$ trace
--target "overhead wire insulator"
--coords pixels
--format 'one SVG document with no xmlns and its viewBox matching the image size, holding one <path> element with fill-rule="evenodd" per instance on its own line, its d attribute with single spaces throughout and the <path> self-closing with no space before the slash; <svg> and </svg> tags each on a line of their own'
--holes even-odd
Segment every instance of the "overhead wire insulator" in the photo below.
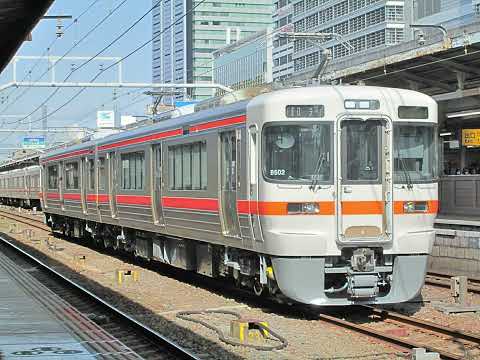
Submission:
<svg viewBox="0 0 480 360">
<path fill-rule="evenodd" d="M 61 38 L 64 34 L 63 24 L 61 19 L 59 18 L 57 19 L 56 30 L 56 34 L 57 38 Z"/>
</svg>

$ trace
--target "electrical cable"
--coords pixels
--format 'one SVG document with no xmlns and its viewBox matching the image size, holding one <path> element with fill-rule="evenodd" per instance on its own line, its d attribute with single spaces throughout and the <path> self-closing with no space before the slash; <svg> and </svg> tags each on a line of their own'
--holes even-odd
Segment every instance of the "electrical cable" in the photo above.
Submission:
<svg viewBox="0 0 480 360">
<path fill-rule="evenodd" d="M 65 53 L 60 57 L 56 63 L 64 58 L 77 46 L 90 35 L 98 29 L 102 24 L 125 4 L 129 0 L 123 0 L 99 22 L 93 27 L 73 46 Z M 72 69 L 63 82 L 67 81 L 74 73 L 92 61 L 96 58 L 103 52 L 113 45 L 117 41 L 122 37 L 135 26 L 138 22 L 138 21 L 134 23 L 134 26 L 128 29 L 119 37 L 115 41 L 111 42 L 108 46 L 104 48 L 93 57 L 89 59 L 83 63 L 78 67 Z M 56 88 L 45 100 L 26 116 L 16 121 L 6 124 L 10 124 L 21 123 L 27 119 L 37 111 L 42 108 L 45 104 L 55 96 L 61 88 Z M 38 80 L 55 66 L 53 65 L 47 69 L 35 82 Z M 143 19 L 146 15 L 141 18 Z M 163 0 L 158 0 L 159 2 Z"/>
<path fill-rule="evenodd" d="M 108 104 L 112 103 L 123 97 L 130 95 L 134 95 L 134 94 L 144 90 L 145 89 L 137 89 L 135 90 L 126 92 L 112 98 L 110 101 L 106 101 L 100 104 L 96 105 L 94 109 L 90 110 L 79 117 L 80 121 L 79 120 L 79 124 L 83 123 L 89 120 L 87 117 L 94 114 L 97 110 L 99 108 L 101 108 Z"/>
<path fill-rule="evenodd" d="M 268 327 L 265 326 L 259 322 L 254 322 L 255 326 L 258 327 L 262 334 L 268 334 L 268 338 L 278 340 L 279 344 L 275 345 L 263 345 L 244 343 L 239 342 L 228 339 L 220 329 L 202 320 L 191 318 L 190 315 L 221 314 L 230 315 L 236 317 L 237 319 L 241 319 L 241 315 L 236 312 L 225 310 L 201 310 L 199 311 L 182 311 L 177 313 L 176 317 L 186 321 L 197 323 L 202 325 L 218 334 L 220 340 L 230 345 L 247 347 L 262 351 L 270 351 L 283 349 L 288 346 L 288 341 L 282 336 Z"/>
<path fill-rule="evenodd" d="M 164 28 L 161 32 L 157 34 L 149 40 L 145 42 L 120 59 L 109 66 L 103 69 L 95 76 L 89 82 L 93 82 L 105 72 L 136 53 L 152 42 L 158 37 L 164 33 L 175 25 L 182 20 L 192 12 L 199 6 L 203 4 L 206 0 L 201 0 L 174 22 Z M 40 118 L 29 122 L 29 124 L 35 123 L 41 121 L 45 118 L 51 116 L 61 110 L 75 100 L 87 88 L 83 87 L 78 91 L 68 100 L 50 113 Z M 17 123 L 26 119 L 29 115 L 21 119 L 11 123 Z M 39 109 L 38 108 L 31 113 L 32 114 Z M 160 1 L 152 8 L 156 7 Z"/>
<path fill-rule="evenodd" d="M 40 58 L 36 60 L 36 61 L 32 66 L 27 72 L 22 79 L 21 82 L 24 82 L 32 73 L 40 63 L 43 57 L 47 55 L 51 49 L 59 39 L 59 37 L 55 37 L 55 39 L 50 43 L 42 54 Z M 86 13 L 92 9 L 94 5 L 98 3 L 101 0 L 95 0 L 83 11 L 82 11 L 80 15 L 74 19 L 72 23 L 65 27 L 64 32 L 65 33 L 74 25 L 78 23 L 78 22 Z M 20 95 L 15 98 L 13 102 L 7 104 L 7 105 L 0 113 L 3 113 L 27 93 L 31 88 L 26 88 Z M 44 72 L 37 80 L 33 81 L 36 82 L 42 78 L 46 73 L 52 69 L 55 65 L 51 68 L 49 67 L 46 72 Z M 14 88 L 12 92 L 8 95 L 10 96 L 19 88 Z"/>
<path fill-rule="evenodd" d="M 102 25 L 105 21 L 118 11 L 128 0 L 124 0 L 115 7 L 115 8 L 109 11 L 107 15 L 98 22 L 79 40 L 62 55 L 57 61 L 47 68 L 34 82 L 38 82 L 42 77 L 55 67 L 58 62 L 63 59 L 75 48 Z M 78 23 L 78 20 L 91 10 L 95 4 L 101 0 L 94 0 L 74 21 L 65 28 L 64 32 L 71 28 L 74 24 Z M 15 129 L 22 125 L 22 121 L 28 118 L 46 104 L 46 102 L 44 102 L 36 109 L 25 117 L 13 122 L 6 122 L 3 124 L 17 124 Z M 31 88 L 27 87 L 20 95 L 15 98 L 13 102 L 8 105 L 3 111 L 4 112 L 26 94 Z M 22 82 L 29 76 L 35 67 L 40 63 L 41 59 L 38 59 L 22 80 Z M 47 48 L 42 57 L 48 52 L 58 39 L 57 37 Z M 1 140 L 4 141 L 6 140 L 12 135 L 10 134 Z M 54 93 L 58 92 L 57 88 Z"/>
</svg>

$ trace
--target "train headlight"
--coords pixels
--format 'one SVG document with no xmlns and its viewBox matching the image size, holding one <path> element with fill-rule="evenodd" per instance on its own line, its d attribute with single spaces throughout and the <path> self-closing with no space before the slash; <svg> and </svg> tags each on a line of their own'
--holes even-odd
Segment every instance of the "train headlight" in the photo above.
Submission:
<svg viewBox="0 0 480 360">
<path fill-rule="evenodd" d="M 428 206 L 427 202 L 423 201 L 418 202 L 410 201 L 406 201 L 408 202 L 404 202 L 404 207 L 403 205 L 404 213 L 424 213 L 428 211 Z"/>
<path fill-rule="evenodd" d="M 288 210 L 288 214 L 317 214 L 320 212 L 320 208 L 318 203 L 288 203 L 287 210 Z"/>
</svg>

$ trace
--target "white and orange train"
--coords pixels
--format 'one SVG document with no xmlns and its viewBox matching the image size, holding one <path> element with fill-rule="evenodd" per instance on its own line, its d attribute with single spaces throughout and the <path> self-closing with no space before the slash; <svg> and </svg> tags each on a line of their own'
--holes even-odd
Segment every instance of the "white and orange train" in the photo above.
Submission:
<svg viewBox="0 0 480 360">
<path fill-rule="evenodd" d="M 251 287 L 258 296 L 267 292 L 279 297 L 314 305 L 382 304 L 409 301 L 421 290 L 434 236 L 433 223 L 438 208 L 437 185 L 437 105 L 432 98 L 417 92 L 390 88 L 351 86 L 323 86 L 285 89 L 262 94 L 247 100 L 208 109 L 45 154 L 41 159 L 42 203 L 47 222 L 53 229 L 71 236 L 213 277 L 231 277 L 241 286 Z"/>
</svg>

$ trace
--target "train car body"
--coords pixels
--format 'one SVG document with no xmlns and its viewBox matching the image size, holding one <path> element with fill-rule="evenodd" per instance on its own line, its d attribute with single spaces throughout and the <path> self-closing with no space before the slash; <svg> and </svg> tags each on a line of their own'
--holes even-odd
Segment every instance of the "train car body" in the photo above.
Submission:
<svg viewBox="0 0 480 360">
<path fill-rule="evenodd" d="M 434 236 L 433 224 L 438 206 L 437 188 L 436 133 L 437 105 L 430 97 L 413 91 L 385 88 L 353 86 L 322 86 L 279 90 L 257 96 L 249 100 L 205 110 L 42 155 L 42 203 L 48 224 L 55 230 L 79 238 L 86 238 L 105 247 L 132 252 L 137 256 L 158 261 L 213 277 L 231 277 L 240 285 L 251 287 L 259 295 L 266 292 L 307 304 L 320 305 L 378 304 L 403 302 L 412 299 L 421 289 Z"/>
<path fill-rule="evenodd" d="M 26 208 L 35 208 L 40 209 L 41 204 L 40 203 L 40 166 L 36 165 L 23 168 L 2 172 L 0 172 L 0 203 L 11 206 L 16 206 Z"/>
</svg>

